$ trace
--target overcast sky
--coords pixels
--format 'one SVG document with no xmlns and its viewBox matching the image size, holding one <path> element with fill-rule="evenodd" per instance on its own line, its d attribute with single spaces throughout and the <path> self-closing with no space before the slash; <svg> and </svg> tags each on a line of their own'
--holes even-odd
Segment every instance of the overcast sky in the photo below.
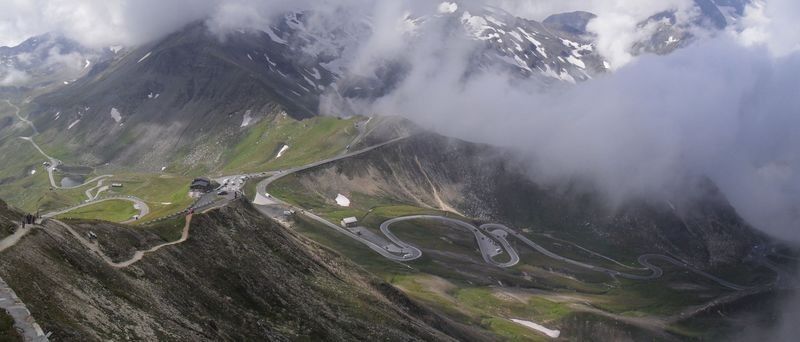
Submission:
<svg viewBox="0 0 800 342">
<path fill-rule="evenodd" d="M 87 0 L 0 0 L 0 45 L 14 45 L 29 37 L 51 31 L 59 32 L 88 45 L 97 46 L 116 44 L 138 44 L 170 32 L 192 21 L 213 17 L 237 25 L 259 24 L 268 18 L 270 14 L 293 8 L 302 8 L 326 6 L 354 6 L 363 7 L 374 6 L 382 1 L 364 0 L 293 0 Z M 550 1 L 532 0 L 528 1 L 510 0 L 466 0 L 464 5 L 487 4 L 506 9 L 519 16 L 540 20 L 553 13 L 577 10 L 585 10 L 616 21 L 635 19 L 640 20 L 661 10 L 673 8 L 686 8 L 692 0 L 558 0 Z M 433 10 L 438 2 L 425 0 L 396 1 L 404 6 L 419 9 L 427 7 Z"/>
</svg>

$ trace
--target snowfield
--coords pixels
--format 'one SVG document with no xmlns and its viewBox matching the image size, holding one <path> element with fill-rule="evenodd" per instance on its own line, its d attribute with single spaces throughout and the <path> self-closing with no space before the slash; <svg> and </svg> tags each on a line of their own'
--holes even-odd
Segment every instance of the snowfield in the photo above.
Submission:
<svg viewBox="0 0 800 342">
<path fill-rule="evenodd" d="M 287 145 L 283 145 L 283 146 L 278 153 L 275 158 L 275 159 L 279 158 L 284 155 L 284 154 L 290 147 Z"/>
<path fill-rule="evenodd" d="M 348 198 L 341 194 L 338 194 L 335 200 L 339 206 L 344 207 L 349 207 L 351 203 L 351 202 Z"/>
<path fill-rule="evenodd" d="M 69 130 L 78 124 L 81 120 L 79 119 L 73 122 L 68 126 L 68 130 Z"/>
<path fill-rule="evenodd" d="M 137 61 L 137 64 L 140 63 L 148 58 L 152 53 L 153 52 L 148 52 L 147 54 L 142 57 L 142 58 Z"/>
<path fill-rule="evenodd" d="M 122 120 L 122 116 L 121 114 L 116 108 L 112 108 L 110 113 L 111 117 L 115 120 L 116 123 L 118 123 Z"/>
<path fill-rule="evenodd" d="M 538 331 L 544 334 L 549 337 L 553 338 L 557 338 L 561 335 L 559 330 L 552 330 L 547 328 L 543 326 L 529 321 L 516 319 L 512 319 L 510 320 L 516 323 Z"/>
<path fill-rule="evenodd" d="M 245 127 L 249 126 L 252 122 L 253 121 L 253 117 L 251 116 L 252 112 L 251 110 L 247 110 L 245 114 L 242 122 L 240 127 Z"/>
</svg>

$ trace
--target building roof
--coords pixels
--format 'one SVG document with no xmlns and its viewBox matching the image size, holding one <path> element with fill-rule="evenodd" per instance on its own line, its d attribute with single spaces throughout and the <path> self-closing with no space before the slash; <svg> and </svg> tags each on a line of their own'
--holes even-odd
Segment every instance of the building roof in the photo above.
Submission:
<svg viewBox="0 0 800 342">
<path fill-rule="evenodd" d="M 353 223 L 357 223 L 358 221 L 359 220 L 355 217 L 348 217 L 341 220 L 346 224 Z"/>
<path fill-rule="evenodd" d="M 211 181 L 205 178 L 197 178 L 193 180 L 190 187 L 194 188 L 195 187 L 208 187 L 211 185 Z"/>
</svg>

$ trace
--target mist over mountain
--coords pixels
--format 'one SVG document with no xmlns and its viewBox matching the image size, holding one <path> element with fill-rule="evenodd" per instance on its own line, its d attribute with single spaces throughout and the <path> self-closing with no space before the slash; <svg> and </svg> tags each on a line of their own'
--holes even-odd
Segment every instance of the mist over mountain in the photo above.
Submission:
<svg viewBox="0 0 800 342">
<path fill-rule="evenodd" d="M 525 314 L 566 332 L 561 338 L 578 339 L 595 333 L 613 340 L 716 338 L 745 330 L 725 325 L 770 319 L 770 325 L 755 324 L 738 338 L 792 339 L 791 317 L 798 305 L 792 293 L 800 222 L 800 79 L 800 29 L 795 25 L 800 5 L 788 0 L 392 1 L 361 0 L 37 1 L 0 1 L 0 51 L 0 160 L 0 191 L 14 208 L 86 214 L 81 210 L 107 200 L 132 200 L 139 216 L 110 230 L 116 234 L 187 214 L 184 243 L 196 208 L 206 241 L 224 245 L 241 228 L 289 229 L 347 256 L 410 296 L 394 298 L 392 291 L 362 298 L 392 306 L 414 299 L 425 304 L 397 310 L 414 318 L 420 336 L 478 336 L 491 340 L 510 332 L 499 326 Z M 78 264 L 95 264 L 71 238 L 110 229 L 102 223 L 77 219 L 80 235 L 61 222 L 57 238 L 72 242 L 70 255 Z M 0 248 L 24 255 L 13 245 L 49 246 L 40 234 L 24 241 L 12 219 L 4 219 Z M 461 220 L 467 239 L 447 224 L 396 225 L 399 238 L 387 229 L 392 220 L 423 220 L 433 215 L 443 222 Z M 231 336 L 235 322 L 215 317 L 225 326 L 205 322 L 199 336 Z M 546 312 L 520 310 L 542 294 L 559 294 Z M 353 336 L 373 336 L 373 330 L 357 328 L 373 321 L 354 308 Z M 44 316 L 63 334 L 73 324 L 92 337 L 96 330 L 74 320 L 62 326 L 54 316 Z M 289 248 L 316 261 L 322 254 L 305 252 L 317 245 L 300 239 Z M 274 336 L 304 336 L 309 331 L 299 324 Z M 189 259 L 168 269 L 196 265 L 201 275 L 208 264 Z M 303 267 L 273 270 L 302 280 Z M 336 317 L 328 317 L 318 336 L 335 331 Z M 223 289 L 243 279 L 238 269 L 235 278 L 215 284 Z M 248 250 L 264 247 L 262 241 L 236 242 Z M 252 326 L 261 326 L 259 305 L 252 307 Z M 167 242 L 163 232 L 133 236 Z M 498 300 L 491 305 L 464 304 L 475 298 Z M 45 295 L 22 280 L 15 280 L 27 292 Z M 141 272 L 136 268 L 124 277 L 134 285 Z M 106 293 L 108 300 L 126 302 L 125 294 Z M 340 303 L 321 299 L 313 304 L 323 308 Z M 47 301 L 35 301 L 33 311 L 38 316 Z M 198 194 L 194 186 L 198 181 L 210 184 Z M 481 307 L 503 308 L 502 313 L 482 311 Z M 507 252 L 508 263 L 492 259 Z M 554 329 L 536 330 L 552 338 Z M 230 201 L 251 198 L 254 205 Z M 490 231 L 502 223 L 513 228 Z M 189 308 L 180 302 L 168 310 Z M 226 255 L 242 255 L 232 247 Z"/>
<path fill-rule="evenodd" d="M 307 116 L 317 107 L 324 113 L 343 116 L 353 112 L 403 115 L 442 132 L 472 140 L 516 147 L 534 160 L 535 178 L 586 176 L 599 183 L 612 199 L 647 194 L 658 195 L 675 186 L 675 174 L 711 176 L 751 223 L 790 240 L 798 217 L 798 182 L 793 176 L 797 160 L 790 147 L 795 141 L 791 136 L 775 135 L 773 128 L 797 126 L 791 117 L 792 99 L 784 95 L 796 86 L 790 78 L 795 64 L 793 55 L 780 57 L 756 44 L 760 40 L 772 48 L 783 31 L 780 17 L 767 23 L 757 20 L 766 11 L 778 14 L 781 1 L 747 7 L 747 2 L 676 1 L 663 3 L 646 2 L 633 7 L 611 2 L 596 1 L 583 7 L 598 13 L 549 15 L 541 22 L 521 18 L 500 8 L 528 17 L 542 16 L 544 9 L 521 4 L 468 2 L 432 4 L 426 2 L 374 3 L 367 0 L 316 4 L 279 2 L 266 6 L 234 2 L 224 4 L 202 3 L 186 14 L 186 20 L 206 17 L 207 37 L 198 32 L 191 35 L 215 45 L 213 40 L 242 51 L 231 57 L 245 64 L 262 64 L 259 70 L 302 85 L 296 89 L 277 87 L 267 91 L 280 94 L 278 102 L 294 115 Z M 632 21 L 638 37 L 616 37 L 617 52 L 604 48 L 604 21 L 624 16 Z M 115 97 L 98 93 L 79 102 L 86 108 L 78 116 L 104 116 L 115 105 L 106 100 Z M 180 62 L 164 60 L 149 47 L 136 49 L 127 60 L 136 67 L 158 62 L 167 67 Z M 155 84 L 144 87 L 121 86 L 145 97 L 173 87 L 154 79 Z M 5 83 L 31 77 L 17 68 L 20 58 L 6 57 L 14 69 L 6 73 Z M 245 47 L 249 31 L 273 47 L 268 51 Z M 735 160 L 719 159 L 722 151 L 751 151 L 749 157 L 736 154 Z M 116 103 L 135 118 L 140 105 Z M 53 113 L 62 111 L 55 102 L 41 108 Z M 565 84 L 593 79 L 597 81 L 572 87 Z M 557 10 L 569 10 L 576 4 L 564 3 Z M 125 12 L 129 16 L 140 15 L 137 7 Z M 669 55 L 652 59 L 647 51 Z M 85 85 L 72 89 L 89 95 Z M 626 65 L 637 53 L 646 56 Z M 254 109 L 259 106 L 242 106 L 228 110 Z M 92 45 L 90 37 L 74 37 Z M 753 147 L 754 140 L 770 149 Z"/>
</svg>

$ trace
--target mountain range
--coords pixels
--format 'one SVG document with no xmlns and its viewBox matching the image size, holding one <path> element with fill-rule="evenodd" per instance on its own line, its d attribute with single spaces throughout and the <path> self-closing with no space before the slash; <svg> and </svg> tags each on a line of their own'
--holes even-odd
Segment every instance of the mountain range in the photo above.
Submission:
<svg viewBox="0 0 800 342">
<path fill-rule="evenodd" d="M 529 163 L 509 149 L 438 135 L 404 119 L 366 112 L 361 105 L 390 94 L 412 73 L 415 48 L 465 55 L 466 66 L 460 80 L 498 72 L 523 85 L 554 92 L 616 71 L 603 55 L 592 26 L 596 14 L 580 11 L 555 14 L 536 22 L 494 7 L 443 2 L 434 14 L 407 13 L 394 27 L 407 49 L 372 52 L 368 44 L 383 22 L 363 13 L 283 12 L 266 27 L 217 33 L 208 21 L 197 21 L 147 44 L 91 49 L 53 33 L 34 37 L 15 47 L 0 47 L 0 96 L 9 100 L 0 104 L 0 158 L 10 161 L 0 172 L 0 193 L 14 203 L 0 202 L 0 239 L 17 236 L 0 257 L 0 274 L 24 301 L 39 323 L 59 340 L 481 340 L 553 338 L 563 340 L 680 340 L 731 337 L 752 310 L 770 311 L 750 302 L 784 285 L 783 269 L 794 265 L 796 250 L 762 233 L 743 220 L 711 179 L 689 176 L 672 195 L 656 199 L 636 197 L 611 205 L 599 189 L 579 178 L 536 183 Z M 698 36 L 734 28 L 744 15 L 748 0 L 696 0 L 689 19 L 674 10 L 656 13 L 636 25 L 642 37 L 631 46 L 631 54 L 668 54 L 691 44 Z M 67 210 L 20 236 L 16 219 L 26 211 L 91 208 L 102 192 L 134 202 L 137 216 L 126 224 L 70 217 Z M 187 197 L 187 187 L 199 181 L 216 190 Z M 420 222 L 397 224 L 392 234 L 385 221 L 414 215 Z M 462 226 L 423 221 L 429 216 L 462 221 Z M 73 188 L 65 185 L 63 178 L 82 177 Z M 353 219 L 364 227 L 349 227 Z"/>
<path fill-rule="evenodd" d="M 206 141 L 224 142 L 248 115 L 259 118 L 284 112 L 297 119 L 316 116 L 321 110 L 344 116 L 360 113 L 349 104 L 354 101 L 374 99 L 390 92 L 407 74 L 409 66 L 402 56 L 383 58 L 374 62 L 371 70 L 352 69 L 359 50 L 373 30 L 372 18 L 337 16 L 347 21 L 321 17 L 312 12 L 294 12 L 283 15 L 265 30 L 238 30 L 221 36 L 211 32 L 203 22 L 196 22 L 155 42 L 137 47 L 110 47 L 101 51 L 87 49 L 70 40 L 51 35 L 33 38 L 14 48 L 0 48 L 6 79 L 20 78 L 15 87 L 0 87 L 4 93 L 11 94 L 33 87 L 46 94 L 31 100 L 26 109 L 43 134 L 44 145 L 64 146 L 76 161 L 93 165 L 110 164 L 156 169 L 174 161 L 173 155 L 185 155 L 207 150 Z M 538 23 L 492 7 L 469 8 L 444 2 L 438 14 L 425 16 L 407 15 L 402 23 L 403 37 L 420 45 L 434 32 L 442 32 L 446 39 L 465 42 L 469 48 L 469 73 L 492 72 L 508 73 L 515 77 L 535 79 L 543 87 L 588 80 L 609 71 L 612 66 L 598 53 L 593 34 L 587 31 L 587 24 L 595 15 L 584 12 L 556 14 Z M 660 13 L 641 23 L 641 27 L 655 27 L 651 36 L 637 43 L 634 48 L 640 52 L 666 53 L 690 43 L 692 32 L 701 29 L 722 29 L 741 14 L 744 2 L 697 0 L 698 15 L 690 23 L 677 23 L 672 12 Z M 217 149 L 209 159 L 216 160 L 224 151 Z"/>
</svg>

